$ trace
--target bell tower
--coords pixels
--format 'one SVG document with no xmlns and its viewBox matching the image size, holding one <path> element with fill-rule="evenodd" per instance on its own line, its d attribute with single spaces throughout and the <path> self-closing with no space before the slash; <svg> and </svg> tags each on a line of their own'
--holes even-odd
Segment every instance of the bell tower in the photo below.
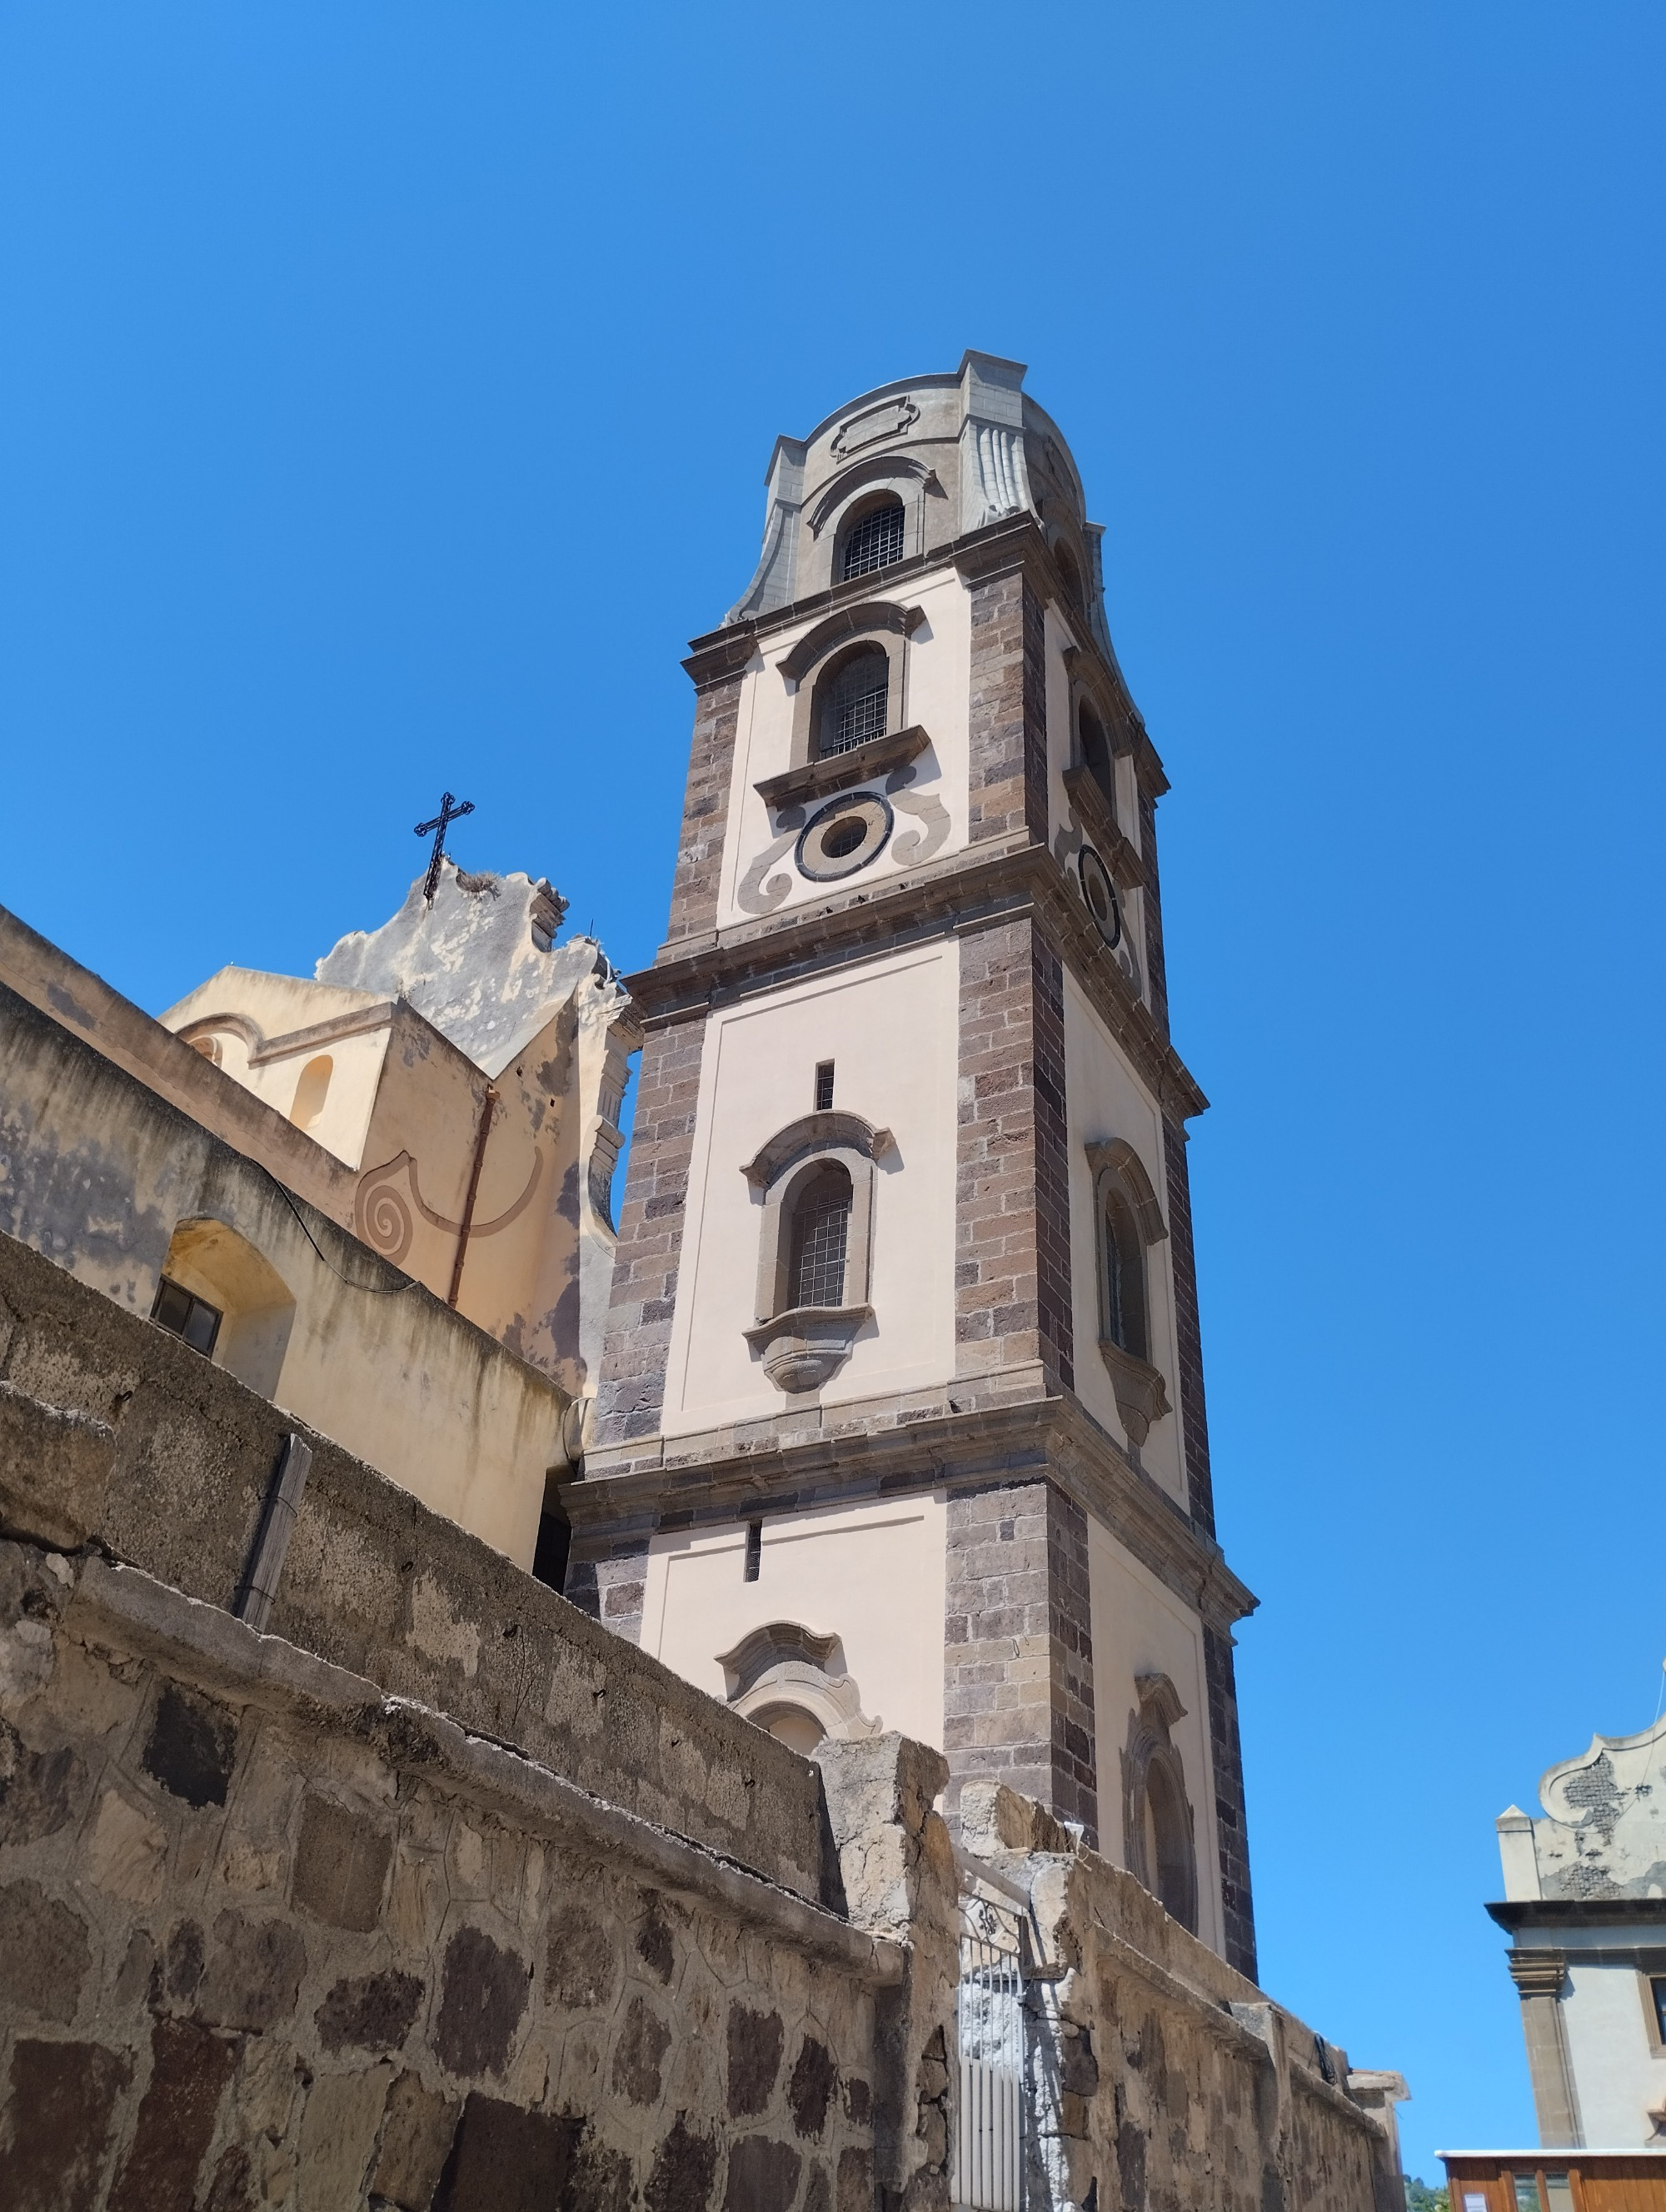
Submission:
<svg viewBox="0 0 1666 2212">
<path fill-rule="evenodd" d="M 1082 1828 L 1235 1966 L 1256 1971 L 1231 1628 L 1255 1604 L 1214 1540 L 1184 1129 L 1206 1103 L 1170 1041 L 1154 822 L 1165 775 L 1118 668 L 1103 611 L 1099 542 L 1067 445 L 1011 362 L 969 352 L 958 370 L 883 386 L 774 449 L 760 564 L 721 627 L 694 641 L 695 729 L 668 931 L 654 967 L 628 980 L 646 1033 L 597 1412 L 582 1477 L 562 1492 L 574 1528 L 569 1595 L 795 1746 L 896 1727 L 943 1747 L 953 1779 L 1004 1778 Z"/>
</svg>

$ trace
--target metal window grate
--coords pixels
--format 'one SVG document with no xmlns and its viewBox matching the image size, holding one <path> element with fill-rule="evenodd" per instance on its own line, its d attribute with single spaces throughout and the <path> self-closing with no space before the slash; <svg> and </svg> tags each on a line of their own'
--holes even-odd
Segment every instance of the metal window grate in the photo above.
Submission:
<svg viewBox="0 0 1666 2212">
<path fill-rule="evenodd" d="M 883 678 L 877 686 L 839 702 L 831 745 L 823 750 L 837 755 L 885 733 L 888 695 L 888 681 Z"/>
<path fill-rule="evenodd" d="M 842 753 L 885 732 L 888 714 L 890 665 L 885 648 L 870 647 L 860 649 L 832 672 L 818 702 L 818 751 L 824 757 Z"/>
<path fill-rule="evenodd" d="M 795 1306 L 838 1307 L 842 1304 L 852 1194 L 848 1176 L 834 1167 L 818 1175 L 801 1195 L 793 1220 L 791 1305 Z"/>
<path fill-rule="evenodd" d="M 856 523 L 845 544 L 842 565 L 842 580 L 849 580 L 894 564 L 903 556 L 904 508 L 899 501 L 878 507 Z"/>
</svg>

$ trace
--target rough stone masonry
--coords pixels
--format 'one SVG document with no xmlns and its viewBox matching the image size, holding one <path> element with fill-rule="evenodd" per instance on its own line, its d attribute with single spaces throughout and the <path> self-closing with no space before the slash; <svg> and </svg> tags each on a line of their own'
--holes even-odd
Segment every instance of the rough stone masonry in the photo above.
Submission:
<svg viewBox="0 0 1666 2212">
<path fill-rule="evenodd" d="M 320 1437 L 271 1628 L 258 1635 L 232 1612 L 288 1419 L 230 1376 L 11 1241 L 0 1243 L 0 2197 L 16 2212 L 350 2211 L 848 2212 L 949 2206 L 958 2075 L 954 2002 L 960 1894 L 982 1866 L 1031 1901 L 1029 2204 L 1366 2211 L 1384 2185 L 1383 2137 L 1347 2090 L 1347 2062 L 1174 1924 L 1134 1882 L 1005 1786 L 968 1790 L 961 1859 L 933 1806 L 947 1772 L 940 1755 L 896 1736 L 824 1746 L 812 1763 L 698 1692 Z"/>
</svg>

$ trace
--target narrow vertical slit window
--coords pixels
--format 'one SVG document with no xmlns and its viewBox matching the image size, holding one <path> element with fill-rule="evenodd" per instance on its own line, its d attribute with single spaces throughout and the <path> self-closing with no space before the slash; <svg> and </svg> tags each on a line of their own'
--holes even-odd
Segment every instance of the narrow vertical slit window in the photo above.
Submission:
<svg viewBox="0 0 1666 2212">
<path fill-rule="evenodd" d="M 830 1060 L 818 1063 L 815 1073 L 815 1108 L 817 1111 L 828 1111 L 834 1106 L 835 1063 Z"/>
<path fill-rule="evenodd" d="M 761 1565 L 762 1521 L 755 1518 L 747 1523 L 744 1561 L 744 1581 L 753 1582 L 759 1580 Z"/>
</svg>

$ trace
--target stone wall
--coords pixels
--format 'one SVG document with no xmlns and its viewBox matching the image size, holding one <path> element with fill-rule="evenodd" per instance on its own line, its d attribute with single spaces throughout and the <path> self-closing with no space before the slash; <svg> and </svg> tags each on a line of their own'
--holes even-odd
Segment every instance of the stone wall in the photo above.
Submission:
<svg viewBox="0 0 1666 2212">
<path fill-rule="evenodd" d="M 323 1437 L 307 1431 L 314 1456 L 269 1628 L 271 1632 L 403 1696 L 450 1714 L 465 1728 L 551 1762 L 584 1789 L 686 1834 L 809 1899 L 823 1893 L 824 1845 L 816 1775 L 802 1759 L 591 1620 L 562 1597 Z M 10 1239 L 0 1237 L 0 1532 L 73 1552 L 92 1547 L 216 1607 L 232 1607 L 249 1559 L 274 1468 L 294 1421 L 159 1328 L 122 1310 Z"/>
<path fill-rule="evenodd" d="M 962 1898 L 990 1875 L 1025 1902 L 1032 2212 L 1195 2205 L 1213 2212 L 1371 2212 L 1381 2136 L 1346 2092 L 1347 2064 L 1029 1800 L 985 1779 L 961 1797 L 962 1861 L 935 1807 L 948 1778 L 940 1754 L 893 1735 L 797 1756 L 319 1437 L 266 1634 L 233 1615 L 287 1422 L 232 1377 L 27 1250 L 0 1240 L 0 2196 L 19 2212 L 948 2212 L 959 2067 L 954 1985 Z"/>
<path fill-rule="evenodd" d="M 1356 2209 L 1402 2202 L 1391 2106 L 1368 2110 L 1350 2094 L 1347 2056 L 1277 2004 L 1165 1914 L 1134 1877 L 1085 1849 L 1048 1814 L 994 1782 L 970 1784 L 961 1796 L 961 1829 L 970 1855 L 1027 1899 L 1026 2057 L 1034 2124 L 1027 2148 L 1030 2205 L 1188 2209 L 1188 2212 L 1292 2212 L 1295 2207 Z"/>
<path fill-rule="evenodd" d="M 0 1736 L 0 2017 L 5 2100 L 0 2161 L 15 2210 L 310 2209 L 462 2208 L 867 2212 L 886 2114 L 876 2070 L 918 2055 L 885 2044 L 911 1960 L 888 1935 L 874 1936 L 579 1790 L 548 1768 L 123 1566 L 0 1542 L 0 1588 L 8 1601 Z M 930 1775 L 896 1850 L 904 1863 L 930 1818 Z M 893 2114 L 889 2136 L 907 2173 L 938 2145 L 903 2141 Z M 862 1751 L 896 1774 L 899 1739 Z"/>
<path fill-rule="evenodd" d="M 1085 1518 L 1079 1504 L 1046 1480 L 995 1482 L 950 1490 L 947 1503 L 947 1583 L 945 1662 L 945 1742 L 952 1775 L 947 1805 L 951 1814 L 967 1781 L 998 1779 L 1018 1793 L 1036 1796 L 1083 1826 L 1087 1841 L 1097 1844 L 1098 1820 L 1093 1677 Z"/>
<path fill-rule="evenodd" d="M 655 1025 L 646 1034 L 605 1339 L 594 1438 L 601 1445 L 626 1443 L 657 1433 L 663 1404 L 706 1030 L 703 1018 Z"/>
<path fill-rule="evenodd" d="M 960 1377 L 996 1376 L 1005 1389 L 1070 1389 L 1073 1381 L 1061 967 L 1057 957 L 1033 919 L 1023 918 L 968 933 L 962 941 L 958 1036 L 955 1282 L 957 1372 Z"/>
</svg>

